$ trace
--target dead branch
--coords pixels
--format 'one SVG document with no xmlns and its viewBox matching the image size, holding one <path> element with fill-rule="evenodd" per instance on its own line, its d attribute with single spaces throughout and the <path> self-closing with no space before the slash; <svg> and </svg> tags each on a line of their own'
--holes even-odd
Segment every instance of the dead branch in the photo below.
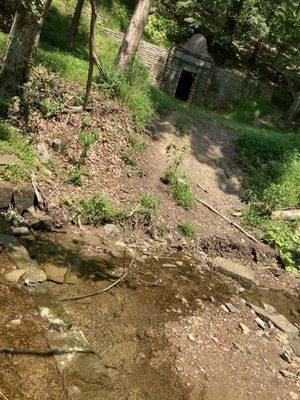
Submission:
<svg viewBox="0 0 300 400">
<path fill-rule="evenodd" d="M 0 395 L 3 399 L 4 400 L 8 400 L 8 399 L 0 390 Z"/>
<path fill-rule="evenodd" d="M 208 193 L 208 190 L 202 186 L 198 183 L 197 182 L 197 186 L 203 190 L 204 192 Z"/>
<path fill-rule="evenodd" d="M 210 205 L 204 201 L 198 198 L 197 201 L 205 206 L 213 212 L 235 227 L 248 237 L 248 238 L 257 243 L 259 243 L 259 240 L 250 234 L 239 225 L 222 214 L 215 209 Z"/>
<path fill-rule="evenodd" d="M 122 276 L 110 285 L 104 289 L 100 291 L 95 292 L 80 296 L 65 298 L 61 299 L 62 302 L 71 301 L 75 301 L 83 299 L 97 296 L 102 294 L 110 290 L 121 282 L 123 281 L 130 271 L 133 264 L 135 260 L 137 251 L 137 246 L 139 237 L 139 233 L 138 232 L 137 239 L 135 245 L 134 253 L 132 257 L 131 261 L 127 269 L 123 272 Z"/>
</svg>

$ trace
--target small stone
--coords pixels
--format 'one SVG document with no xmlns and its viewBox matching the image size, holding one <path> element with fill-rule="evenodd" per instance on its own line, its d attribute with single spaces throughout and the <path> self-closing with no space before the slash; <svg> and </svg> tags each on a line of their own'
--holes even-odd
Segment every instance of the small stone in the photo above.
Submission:
<svg viewBox="0 0 300 400">
<path fill-rule="evenodd" d="M 196 342 L 197 341 L 194 335 L 192 334 L 188 334 L 189 341 L 190 340 L 194 342 Z"/>
<path fill-rule="evenodd" d="M 288 378 L 294 378 L 295 376 L 295 374 L 287 370 L 279 370 L 279 372 L 283 377 Z"/>
<path fill-rule="evenodd" d="M 47 307 L 39 307 L 40 315 L 43 318 L 47 318 L 48 320 L 51 316 L 52 315 L 49 308 Z"/>
<path fill-rule="evenodd" d="M 183 266 L 183 262 L 181 261 L 177 261 L 175 262 L 177 266 Z"/>
<path fill-rule="evenodd" d="M 19 226 L 21 227 L 11 227 L 12 233 L 13 235 L 17 236 L 21 236 L 28 235 L 30 233 L 28 228 L 24 226 Z"/>
<path fill-rule="evenodd" d="M 228 308 L 224 305 L 223 304 L 220 306 L 223 311 L 227 313 L 229 312 Z"/>
<path fill-rule="evenodd" d="M 49 161 L 50 157 L 50 155 L 46 145 L 44 142 L 40 142 L 42 143 L 38 143 L 36 147 L 38 152 L 40 156 L 40 158 L 43 163 L 47 163 Z"/>
<path fill-rule="evenodd" d="M 62 143 L 60 139 L 54 139 L 52 142 L 52 147 L 54 151 L 59 152 L 61 151 Z"/>
<path fill-rule="evenodd" d="M 235 306 L 230 303 L 226 303 L 226 306 L 228 310 L 232 313 L 238 313 L 240 312 Z"/>
<path fill-rule="evenodd" d="M 13 283 L 17 283 L 22 276 L 26 273 L 26 270 L 24 269 L 17 269 L 15 270 L 10 272 L 4 275 L 4 278 L 9 282 Z"/>
<path fill-rule="evenodd" d="M 109 236 L 115 236 L 119 234 L 119 230 L 117 226 L 114 224 L 108 224 L 104 225 L 103 229 L 106 235 Z"/>
<path fill-rule="evenodd" d="M 240 299 L 240 303 L 242 306 L 246 306 L 247 304 L 246 300 L 242 299 Z"/>
<path fill-rule="evenodd" d="M 21 320 L 19 319 L 13 319 L 15 320 L 11 320 L 9 323 L 9 325 L 11 325 L 16 326 L 21 324 Z"/>
<path fill-rule="evenodd" d="M 239 323 L 239 326 L 243 333 L 247 335 L 248 334 L 250 333 L 250 329 L 244 324 L 243 323 Z"/>
<path fill-rule="evenodd" d="M 290 395 L 292 400 L 298 400 L 299 399 L 298 394 L 295 393 L 295 392 L 291 392 L 289 393 Z"/>
<path fill-rule="evenodd" d="M 208 299 L 213 303 L 217 302 L 216 301 L 215 297 L 213 296 L 209 296 Z"/>
<path fill-rule="evenodd" d="M 280 355 L 281 358 L 285 361 L 290 364 L 292 364 L 292 360 L 288 353 L 286 351 L 281 354 Z"/>
<path fill-rule="evenodd" d="M 264 330 L 266 329 L 264 321 L 260 320 L 262 319 L 258 317 L 255 319 L 255 321 L 260 328 Z"/>
<path fill-rule="evenodd" d="M 272 306 L 268 304 L 264 303 L 263 305 L 266 310 L 271 314 L 276 314 L 277 312 L 277 310 Z"/>
<path fill-rule="evenodd" d="M 174 264 L 166 263 L 161 266 L 164 268 L 176 268 L 176 265 Z"/>
</svg>

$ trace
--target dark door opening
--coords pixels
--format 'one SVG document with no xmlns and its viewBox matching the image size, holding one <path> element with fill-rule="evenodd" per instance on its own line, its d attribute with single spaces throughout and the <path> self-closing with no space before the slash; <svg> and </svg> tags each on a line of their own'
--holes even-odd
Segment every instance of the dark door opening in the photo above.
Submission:
<svg viewBox="0 0 300 400">
<path fill-rule="evenodd" d="M 175 97 L 180 99 L 184 101 L 188 101 L 189 98 L 192 85 L 195 79 L 195 74 L 191 72 L 184 70 L 182 70 L 181 76 L 180 76 L 178 84 L 175 95 Z"/>
</svg>

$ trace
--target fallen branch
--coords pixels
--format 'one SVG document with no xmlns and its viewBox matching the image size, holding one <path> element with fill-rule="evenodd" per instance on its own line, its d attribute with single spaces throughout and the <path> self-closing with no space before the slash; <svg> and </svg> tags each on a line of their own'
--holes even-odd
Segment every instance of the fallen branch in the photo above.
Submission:
<svg viewBox="0 0 300 400">
<path fill-rule="evenodd" d="M 73 297 L 65 298 L 61 299 L 61 302 L 71 301 L 75 301 L 83 299 L 97 296 L 102 294 L 110 290 L 124 280 L 124 279 L 128 274 L 136 258 L 137 246 L 139 235 L 137 235 L 137 239 L 136 241 L 134 253 L 132 257 L 131 261 L 128 267 L 125 272 L 124 271 L 122 275 L 120 278 L 104 289 L 100 291 L 95 292 L 84 295 Z"/>
<path fill-rule="evenodd" d="M 0 390 L 0 395 L 4 400 L 8 400 L 8 399 Z"/>
<path fill-rule="evenodd" d="M 197 199 L 197 201 L 205 206 L 213 212 L 235 227 L 248 237 L 248 238 L 257 243 L 259 243 L 259 240 L 250 234 L 239 225 L 222 214 L 212 207 L 212 206 L 200 199 Z"/>
<path fill-rule="evenodd" d="M 208 190 L 202 186 L 198 183 L 197 182 L 197 186 L 203 190 L 204 192 L 208 193 Z"/>
</svg>

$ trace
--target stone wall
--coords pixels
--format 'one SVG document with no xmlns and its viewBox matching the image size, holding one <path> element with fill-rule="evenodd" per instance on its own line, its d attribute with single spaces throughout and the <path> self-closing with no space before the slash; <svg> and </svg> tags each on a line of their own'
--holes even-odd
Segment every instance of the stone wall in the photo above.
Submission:
<svg viewBox="0 0 300 400">
<path fill-rule="evenodd" d="M 261 95 L 270 97 L 273 91 L 270 85 L 264 85 L 260 88 L 258 83 L 234 72 L 215 67 L 212 60 L 208 58 L 202 58 L 194 54 L 179 46 L 170 50 L 149 43 L 141 40 L 138 50 L 137 55 L 142 63 L 148 70 L 151 83 L 159 88 L 170 96 L 174 96 L 176 91 L 179 79 L 183 68 L 188 71 L 195 74 L 196 78 L 192 86 L 190 95 L 189 102 L 200 105 L 208 105 L 214 107 L 223 107 L 233 102 L 233 100 L 242 95 L 247 95 L 251 90 L 260 89 Z M 103 33 L 108 37 L 120 44 L 123 38 L 124 34 L 108 29 L 103 29 Z"/>
<path fill-rule="evenodd" d="M 151 83 L 158 87 L 161 87 L 165 69 L 166 65 L 169 55 L 169 50 L 146 42 L 141 40 L 138 50 L 137 55 L 139 59 L 142 63 L 149 71 L 149 76 Z M 103 33 L 108 37 L 120 44 L 123 40 L 124 34 L 108 29 L 103 29 Z"/>
</svg>

